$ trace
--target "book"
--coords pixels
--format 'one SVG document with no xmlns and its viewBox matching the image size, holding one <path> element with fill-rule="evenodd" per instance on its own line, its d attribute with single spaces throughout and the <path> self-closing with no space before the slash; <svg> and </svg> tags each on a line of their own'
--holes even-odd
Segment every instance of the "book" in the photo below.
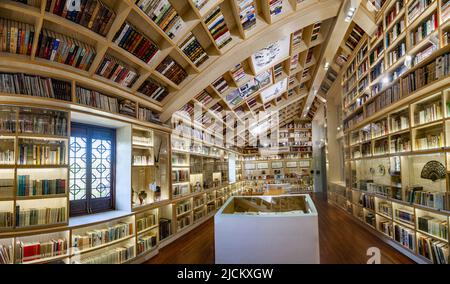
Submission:
<svg viewBox="0 0 450 284">
<path fill-rule="evenodd" d="M 155 80 L 151 78 L 148 78 L 140 87 L 137 91 L 149 97 L 154 100 L 158 101 L 159 102 L 163 101 L 169 94 L 168 88 L 165 86 L 159 83 Z"/>
</svg>

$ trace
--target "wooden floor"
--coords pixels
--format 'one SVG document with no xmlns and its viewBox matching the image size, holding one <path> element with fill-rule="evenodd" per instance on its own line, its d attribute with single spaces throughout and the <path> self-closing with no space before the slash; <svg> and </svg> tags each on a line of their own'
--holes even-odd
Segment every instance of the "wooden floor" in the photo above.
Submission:
<svg viewBox="0 0 450 284">
<path fill-rule="evenodd" d="M 382 257 L 381 262 L 385 264 L 402 263 L 414 263 L 411 260 L 387 244 L 359 225 L 356 220 L 347 215 L 343 210 L 328 204 L 321 195 L 313 196 L 319 215 L 320 256 L 322 264 L 362 264 L 367 262 L 366 250 L 370 247 L 376 247 L 380 249 Z M 213 218 L 207 221 L 192 231 L 160 250 L 159 254 L 146 263 L 153 264 L 214 264 L 214 225 Z"/>
</svg>

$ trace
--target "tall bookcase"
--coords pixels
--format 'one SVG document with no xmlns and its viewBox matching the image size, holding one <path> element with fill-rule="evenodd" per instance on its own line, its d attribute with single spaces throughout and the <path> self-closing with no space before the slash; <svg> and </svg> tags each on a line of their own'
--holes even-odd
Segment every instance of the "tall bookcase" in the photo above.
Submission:
<svg viewBox="0 0 450 284">
<path fill-rule="evenodd" d="M 329 184 L 329 200 L 342 208 L 387 239 L 396 247 L 419 262 L 434 263 L 448 263 L 449 186 L 448 165 L 448 111 L 447 107 L 449 62 L 448 55 L 449 49 L 445 39 L 448 23 L 449 1 L 386 1 L 377 16 L 377 28 L 374 35 L 364 37 L 350 58 L 341 75 L 343 88 L 342 100 L 344 133 L 345 185 Z"/>
</svg>

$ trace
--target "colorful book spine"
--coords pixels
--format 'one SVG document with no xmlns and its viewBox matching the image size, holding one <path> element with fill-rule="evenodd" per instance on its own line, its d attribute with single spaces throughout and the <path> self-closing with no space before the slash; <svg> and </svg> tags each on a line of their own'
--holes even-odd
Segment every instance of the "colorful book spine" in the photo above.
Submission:
<svg viewBox="0 0 450 284">
<path fill-rule="evenodd" d="M 16 54 L 27 55 L 31 55 L 32 48 L 34 39 L 34 26 L 32 25 L 3 18 L 0 18 L 0 52 L 11 53 Z"/>
<path fill-rule="evenodd" d="M 231 35 L 226 23 L 223 15 L 221 11 L 220 6 L 217 6 L 214 10 L 205 17 L 205 23 L 208 28 L 219 49 L 223 48 L 227 44 L 232 41 Z"/>
<path fill-rule="evenodd" d="M 136 81 L 140 77 L 137 71 L 129 66 L 123 62 L 114 57 L 109 55 L 105 55 L 105 56 L 97 69 L 96 74 L 111 80 L 123 86 L 127 87 L 131 87 Z"/>
</svg>

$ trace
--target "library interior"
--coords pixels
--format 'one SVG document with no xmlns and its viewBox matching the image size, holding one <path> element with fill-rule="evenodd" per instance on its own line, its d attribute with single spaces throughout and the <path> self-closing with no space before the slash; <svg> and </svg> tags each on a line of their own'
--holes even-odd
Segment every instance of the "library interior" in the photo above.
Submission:
<svg viewBox="0 0 450 284">
<path fill-rule="evenodd" d="M 449 264 L 450 179 L 450 0 L 0 0 L 0 264 L 316 264 L 364 264 L 374 260 L 367 255 L 374 250 L 377 264 Z"/>
</svg>

